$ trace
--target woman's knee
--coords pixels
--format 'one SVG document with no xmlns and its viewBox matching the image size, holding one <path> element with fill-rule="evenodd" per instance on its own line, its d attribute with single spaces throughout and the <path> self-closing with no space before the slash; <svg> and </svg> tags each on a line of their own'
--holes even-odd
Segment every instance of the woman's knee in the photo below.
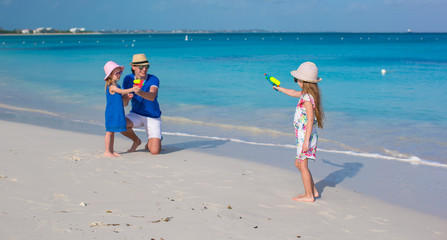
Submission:
<svg viewBox="0 0 447 240">
<path fill-rule="evenodd" d="M 160 154 L 161 150 L 161 140 L 156 138 L 155 138 L 148 140 L 148 148 L 150 152 L 152 155 L 156 155 Z"/>
</svg>

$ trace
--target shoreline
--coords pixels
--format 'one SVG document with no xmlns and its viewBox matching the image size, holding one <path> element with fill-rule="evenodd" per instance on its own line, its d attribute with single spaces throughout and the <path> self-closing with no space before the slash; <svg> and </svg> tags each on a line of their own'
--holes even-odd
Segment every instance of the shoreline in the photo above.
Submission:
<svg viewBox="0 0 447 240">
<path fill-rule="evenodd" d="M 385 154 L 377 152 L 355 151 L 357 150 L 349 146 L 346 148 L 335 148 L 332 146 L 327 147 L 329 148 L 319 147 L 318 151 L 321 152 L 340 154 L 348 156 L 354 156 L 373 159 L 380 159 L 401 162 L 417 166 L 417 165 L 443 168 L 447 168 L 447 164 L 439 161 L 423 159 L 415 155 L 398 153 L 399 154 Z M 238 131 L 256 132 L 257 133 L 261 132 L 265 133 L 270 131 L 271 134 L 277 136 L 288 136 L 288 134 L 271 129 L 262 129 L 257 127 L 253 127 L 229 125 L 222 123 L 213 123 L 211 124 L 204 121 L 197 120 L 193 120 L 183 117 L 174 117 L 166 115 L 162 117 L 163 122 L 170 124 L 183 124 L 182 126 L 187 128 L 193 125 L 202 127 L 206 126 L 231 130 Z M 164 131 L 163 134 L 166 135 L 182 136 L 203 139 L 209 139 L 227 141 L 243 144 L 264 146 L 277 147 L 282 148 L 286 151 L 290 151 L 286 149 L 295 149 L 294 145 L 282 142 L 265 142 L 234 137 L 230 136 L 222 137 L 217 134 L 213 136 L 203 135 L 185 132 L 171 131 Z M 21 107 L 0 103 L 0 108 L 1 108 L 17 112 L 21 115 L 21 113 L 34 113 L 43 116 L 60 118 L 61 121 L 68 121 L 65 117 L 57 113 L 37 109 Z M 91 125 L 91 127 L 103 128 L 105 124 L 91 120 L 82 120 L 72 119 L 72 121 L 87 125 Z M 320 141 L 325 142 L 331 141 L 320 137 Z M 22 122 L 26 124 L 33 121 L 29 119 Z M 142 129 L 135 129 L 135 131 L 142 131 Z M 44 126 L 50 126 L 47 124 L 40 124 Z M 2 118 L 0 115 L 0 121 Z"/>
<path fill-rule="evenodd" d="M 414 35 L 423 34 L 447 34 L 447 32 L 410 32 L 412 33 L 404 32 L 338 32 L 334 31 L 322 32 L 287 32 L 265 31 L 198 31 L 172 32 L 168 31 L 164 32 L 160 31 L 161 32 L 109 32 L 100 32 L 78 33 L 31 33 L 33 34 L 10 33 L 0 34 L 0 36 L 43 36 L 74 35 L 134 35 L 159 34 L 321 34 L 382 34 L 405 34 L 403 35 L 412 34 L 416 34 Z"/>
<path fill-rule="evenodd" d="M 289 158 L 294 153 L 263 146 L 245 146 L 235 143 L 216 140 L 200 140 L 178 136 L 165 136 L 162 155 L 154 156 L 142 150 L 115 158 L 103 158 L 103 136 L 54 129 L 0 120 L 3 135 L 8 141 L 0 146 L 2 151 L 0 187 L 7 197 L 0 199 L 0 224 L 4 227 L 0 235 L 6 239 L 16 238 L 51 239 L 107 238 L 119 236 L 123 238 L 176 239 L 185 236 L 206 239 L 213 235 L 215 239 L 275 239 L 326 239 L 330 238 L 357 239 L 415 239 L 419 238 L 444 239 L 447 234 L 444 228 L 447 219 L 382 201 L 363 193 L 362 189 L 389 182 L 381 192 L 391 194 L 389 187 L 395 185 L 408 190 L 410 196 L 416 193 L 398 177 L 383 177 L 389 174 L 392 166 L 405 172 L 409 169 L 401 163 L 385 163 L 385 166 L 357 157 L 345 158 L 322 152 L 318 160 L 309 164 L 322 197 L 311 203 L 296 203 L 290 198 L 303 190 L 299 175 Z M 129 145 L 129 141 L 117 136 L 115 144 L 117 150 L 124 151 Z M 413 172 L 432 172 L 431 168 L 418 166 Z M 439 193 L 442 188 L 442 178 L 436 187 Z M 424 179 L 431 176 L 423 174 L 418 177 Z M 441 200 L 438 208 L 444 208 Z M 360 189 L 354 184 L 361 184 Z"/>
</svg>

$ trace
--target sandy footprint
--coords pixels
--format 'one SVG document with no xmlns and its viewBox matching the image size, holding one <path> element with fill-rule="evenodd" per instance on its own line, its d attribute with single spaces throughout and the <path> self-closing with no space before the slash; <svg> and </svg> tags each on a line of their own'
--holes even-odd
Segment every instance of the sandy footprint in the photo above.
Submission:
<svg viewBox="0 0 447 240">
<path fill-rule="evenodd" d="M 67 202 L 69 202 L 69 198 L 66 194 L 60 193 L 53 193 L 53 200 Z"/>
<path fill-rule="evenodd" d="M 145 177 L 150 179 L 154 178 L 152 179 L 162 179 L 166 178 L 166 176 L 156 175 L 146 175 Z"/>
<path fill-rule="evenodd" d="M 256 172 L 255 171 L 247 169 L 245 170 L 241 173 L 241 175 L 248 176 L 252 175 Z"/>
<path fill-rule="evenodd" d="M 263 204 L 259 204 L 259 207 L 269 209 L 271 209 L 271 207 Z"/>
<path fill-rule="evenodd" d="M 155 165 L 150 168 L 155 169 L 167 169 L 170 167 L 167 166 L 159 165 Z"/>
<path fill-rule="evenodd" d="M 16 182 L 19 180 L 16 178 L 12 178 L 5 175 L 0 175 L 0 181 L 3 180 L 5 180 L 11 182 Z"/>
<path fill-rule="evenodd" d="M 382 225 L 390 225 L 390 222 L 389 224 L 390 220 L 389 219 L 385 219 L 377 217 L 372 217 L 369 219 L 375 223 Z"/>
<path fill-rule="evenodd" d="M 46 203 L 48 202 L 43 203 L 41 202 L 37 202 L 33 200 L 23 198 L 15 197 L 10 197 L 13 199 L 23 202 L 27 204 L 33 205 L 35 205 L 29 208 L 32 209 L 36 209 L 36 207 L 48 211 L 53 205 Z"/>
<path fill-rule="evenodd" d="M 337 218 L 333 215 L 333 211 L 320 211 L 318 214 L 318 215 L 323 216 L 331 220 L 333 220 Z"/>
<path fill-rule="evenodd" d="M 98 156 L 98 154 L 86 154 L 84 150 L 76 150 L 70 153 L 63 153 L 63 158 L 67 160 L 74 161 L 76 162 L 83 161 L 89 158 L 97 158 L 102 157 L 102 155 Z M 60 158 L 55 158 L 55 160 L 59 159 Z"/>
<path fill-rule="evenodd" d="M 194 184 L 198 185 L 209 186 L 211 186 L 211 183 L 207 182 L 197 182 Z"/>
<path fill-rule="evenodd" d="M 298 209 L 302 209 L 302 207 L 298 205 L 287 205 L 281 204 L 283 205 L 279 205 L 277 206 L 283 208 Z"/>
<path fill-rule="evenodd" d="M 385 229 L 369 229 L 369 231 L 377 233 L 383 233 L 388 231 Z"/>
<path fill-rule="evenodd" d="M 356 218 L 356 217 L 352 215 L 348 215 L 343 219 L 346 220 L 351 220 Z"/>
<path fill-rule="evenodd" d="M 179 177 L 183 177 L 185 174 L 181 172 L 171 172 L 171 176 L 176 178 Z"/>
</svg>

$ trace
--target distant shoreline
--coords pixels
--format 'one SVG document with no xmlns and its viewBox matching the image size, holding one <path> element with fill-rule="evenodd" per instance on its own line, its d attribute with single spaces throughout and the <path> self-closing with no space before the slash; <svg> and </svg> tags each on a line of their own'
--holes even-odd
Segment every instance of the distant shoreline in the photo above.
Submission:
<svg viewBox="0 0 447 240">
<path fill-rule="evenodd" d="M 155 34 L 319 34 L 317 33 L 326 34 L 406 34 L 447 34 L 447 32 L 288 32 L 266 31 L 214 31 L 194 31 L 190 32 L 99 32 L 77 33 L 33 33 L 29 34 L 13 33 L 0 33 L 0 36 L 42 36 L 55 35 L 53 36 L 62 35 L 123 35 L 132 35 Z"/>
</svg>

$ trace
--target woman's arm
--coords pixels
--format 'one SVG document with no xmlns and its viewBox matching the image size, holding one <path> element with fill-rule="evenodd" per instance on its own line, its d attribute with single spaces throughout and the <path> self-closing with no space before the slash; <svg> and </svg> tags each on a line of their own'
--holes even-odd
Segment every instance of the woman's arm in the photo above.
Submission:
<svg viewBox="0 0 447 240">
<path fill-rule="evenodd" d="M 307 101 L 305 102 L 304 103 L 304 107 L 306 111 L 307 120 L 306 127 L 304 142 L 302 146 L 302 150 L 303 152 L 307 152 L 309 150 L 309 146 L 310 136 L 312 132 L 313 125 L 314 119 L 314 114 L 312 104 L 312 103 Z"/>
<path fill-rule="evenodd" d="M 149 92 L 146 92 L 139 90 L 134 93 L 141 97 L 147 100 L 154 101 L 157 96 L 158 92 L 158 87 L 154 86 L 151 86 Z"/>
<path fill-rule="evenodd" d="M 292 89 L 289 89 L 277 86 L 273 86 L 273 89 L 277 90 L 289 96 L 298 98 L 301 97 L 302 93 L 301 91 L 297 91 Z"/>
</svg>

